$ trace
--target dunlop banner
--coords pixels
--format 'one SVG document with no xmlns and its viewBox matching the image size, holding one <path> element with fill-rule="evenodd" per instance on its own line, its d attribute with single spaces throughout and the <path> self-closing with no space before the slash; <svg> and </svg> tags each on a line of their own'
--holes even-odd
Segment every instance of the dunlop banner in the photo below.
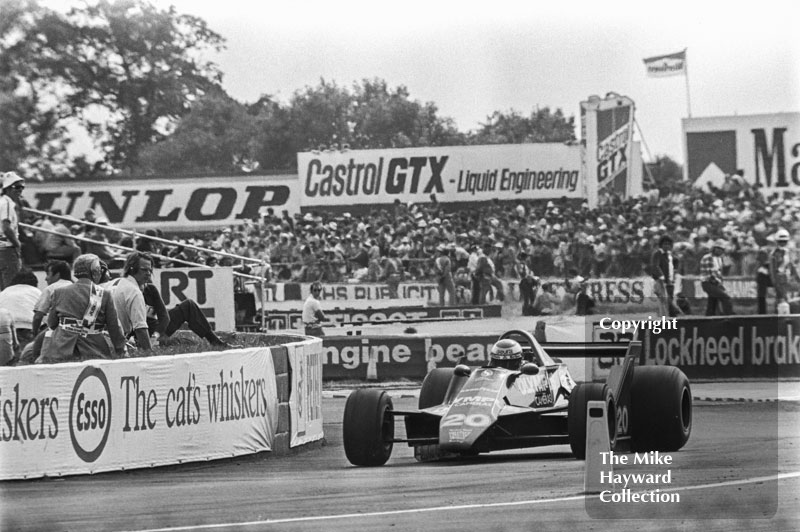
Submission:
<svg viewBox="0 0 800 532">
<path fill-rule="evenodd" d="M 46 211 L 57 209 L 64 215 L 82 219 L 87 208 L 94 209 L 99 217 L 106 217 L 111 224 L 121 228 L 142 231 L 149 228 L 171 232 L 210 231 L 258 218 L 270 207 L 278 214 L 285 210 L 292 214 L 300 212 L 297 175 L 258 175 L 115 180 L 28 182 L 25 197 L 35 209 Z"/>
<path fill-rule="evenodd" d="M 276 381 L 270 348 L 251 348 L 231 351 L 109 361 L 96 359 L 89 362 L 0 369 L 0 407 L 4 414 L 0 427 L 0 480 L 82 474 L 222 458 L 271 450 L 278 416 Z"/>
<path fill-rule="evenodd" d="M 644 360 L 645 364 L 672 365 L 681 368 L 689 378 L 757 378 L 800 377 L 800 316 L 766 316 L 762 317 L 697 318 L 677 320 L 677 330 L 663 330 L 656 334 L 649 330 L 644 330 Z"/>
</svg>

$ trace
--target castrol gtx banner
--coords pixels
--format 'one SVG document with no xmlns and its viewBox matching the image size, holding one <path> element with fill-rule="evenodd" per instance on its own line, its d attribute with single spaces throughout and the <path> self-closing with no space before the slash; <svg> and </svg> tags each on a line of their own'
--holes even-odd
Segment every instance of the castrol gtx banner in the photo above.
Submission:
<svg viewBox="0 0 800 532">
<path fill-rule="evenodd" d="M 291 214 L 299 213 L 299 198 L 297 192 L 297 175 L 259 175 L 174 178 L 112 180 L 28 182 L 23 196 L 33 208 L 44 211 L 60 210 L 63 215 L 83 219 L 87 209 L 93 209 L 99 218 L 105 217 L 113 225 L 119 228 L 141 231 L 152 228 L 178 232 L 207 231 L 230 226 L 261 217 L 270 207 L 279 216 L 284 209 Z"/>
<path fill-rule="evenodd" d="M 95 360 L 87 362 L 0 369 L 0 479 L 15 479 L 92 473 L 221 458 L 271 450 L 276 429 L 278 404 L 274 366 L 269 348 L 251 348 L 232 351 L 107 361 Z"/>
<path fill-rule="evenodd" d="M 585 172 L 587 187 L 587 196 L 591 199 L 607 193 L 629 196 L 641 191 L 641 171 L 633 154 L 633 129 L 635 105 L 630 98 L 610 92 L 604 99 L 594 95 L 581 103 L 581 125 L 582 139 L 585 145 Z"/>
<path fill-rule="evenodd" d="M 559 143 L 533 144 L 443 147 L 298 153 L 298 171 L 303 207 L 369 204 L 392 204 L 396 199 L 402 202 L 429 202 L 433 193 L 441 202 L 457 202 L 572 197 L 584 197 L 580 171 L 580 148 Z"/>
</svg>

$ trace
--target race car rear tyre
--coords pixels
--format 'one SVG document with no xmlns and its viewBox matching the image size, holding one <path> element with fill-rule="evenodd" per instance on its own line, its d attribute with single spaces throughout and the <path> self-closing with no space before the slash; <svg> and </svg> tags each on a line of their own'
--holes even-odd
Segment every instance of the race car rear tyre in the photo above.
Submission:
<svg viewBox="0 0 800 532">
<path fill-rule="evenodd" d="M 391 398 L 385 391 L 373 389 L 359 389 L 350 394 L 345 405 L 343 421 L 343 442 L 347 459 L 353 464 L 359 466 L 379 466 L 385 464 L 391 456 L 394 436 L 394 418 L 390 411 L 394 409 Z"/>
<path fill-rule="evenodd" d="M 631 430 L 632 446 L 635 451 L 676 451 L 683 447 L 689 438 L 692 426 L 692 394 L 688 378 L 680 369 L 670 366 L 636 366 L 634 370 L 631 391 Z"/>
<path fill-rule="evenodd" d="M 585 459 L 586 453 L 587 405 L 588 401 L 605 401 L 607 406 L 607 416 L 610 444 L 610 450 L 614 450 L 616 441 L 616 412 L 614 400 L 611 391 L 606 384 L 599 383 L 582 383 L 575 386 L 569 397 L 568 416 L 568 431 L 570 447 L 576 459 Z"/>
<path fill-rule="evenodd" d="M 418 405 L 419 409 L 422 409 L 442 404 L 454 373 L 454 368 L 435 368 L 428 373 L 423 381 L 419 396 Z"/>
</svg>

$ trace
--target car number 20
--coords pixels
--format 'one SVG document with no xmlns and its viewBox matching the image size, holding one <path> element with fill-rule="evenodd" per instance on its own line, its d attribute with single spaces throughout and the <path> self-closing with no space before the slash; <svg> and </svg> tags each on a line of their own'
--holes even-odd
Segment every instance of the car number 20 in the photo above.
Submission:
<svg viewBox="0 0 800 532">
<path fill-rule="evenodd" d="M 442 427 L 462 426 L 463 425 L 475 427 L 487 426 L 490 422 L 489 416 L 482 414 L 473 414 L 469 415 L 461 414 L 451 414 L 444 417 L 441 424 Z"/>
</svg>

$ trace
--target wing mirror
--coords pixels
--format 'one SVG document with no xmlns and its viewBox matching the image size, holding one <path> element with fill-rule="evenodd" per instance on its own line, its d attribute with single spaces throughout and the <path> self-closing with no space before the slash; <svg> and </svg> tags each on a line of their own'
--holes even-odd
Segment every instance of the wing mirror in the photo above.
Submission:
<svg viewBox="0 0 800 532">
<path fill-rule="evenodd" d="M 454 374 L 457 376 L 467 377 L 471 375 L 471 371 L 472 371 L 470 367 L 464 364 L 457 364 L 454 369 Z"/>
<path fill-rule="evenodd" d="M 537 375 L 539 372 L 539 367 L 535 364 L 529 362 L 525 362 L 520 368 L 520 373 L 530 376 Z"/>
</svg>

